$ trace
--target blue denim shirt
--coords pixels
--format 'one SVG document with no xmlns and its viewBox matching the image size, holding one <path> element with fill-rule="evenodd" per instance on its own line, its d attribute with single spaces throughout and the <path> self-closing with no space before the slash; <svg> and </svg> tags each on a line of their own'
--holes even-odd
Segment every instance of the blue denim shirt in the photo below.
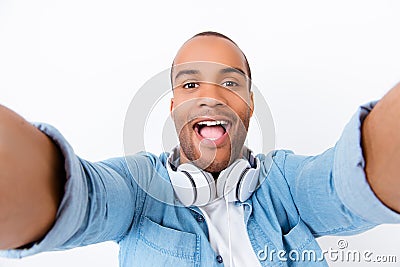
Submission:
<svg viewBox="0 0 400 267">
<path fill-rule="evenodd" d="M 72 148 L 57 130 L 47 124 L 36 124 L 38 128 L 53 139 L 60 147 L 65 157 L 65 166 L 67 174 L 64 197 L 58 211 L 56 223 L 43 239 L 28 249 L 2 251 L 0 255 L 8 257 L 23 257 L 44 251 L 61 250 L 109 240 L 117 241 L 120 246 L 120 266 L 224 266 L 218 260 L 208 240 L 208 230 L 205 221 L 201 219 L 201 211 L 196 207 L 187 208 L 177 205 L 171 205 L 153 197 L 155 192 L 170 200 L 174 198 L 173 190 L 165 166 L 168 154 L 164 153 L 158 157 L 149 153 L 140 153 L 127 157 L 116 158 L 94 163 L 82 159 L 76 156 Z M 234 203 L 243 207 L 249 238 L 254 251 L 260 257 L 261 266 L 327 266 L 325 260 L 309 261 L 283 260 L 260 253 L 275 250 L 296 251 L 300 254 L 307 250 L 319 253 L 320 249 L 315 238 L 324 235 L 345 235 L 359 233 L 382 223 L 400 223 L 400 216 L 382 204 L 370 189 L 364 173 L 364 161 L 360 144 L 360 127 L 362 121 L 375 104 L 375 101 L 360 108 L 345 128 L 341 138 L 334 147 L 317 156 L 303 156 L 295 155 L 290 151 L 279 150 L 266 155 L 257 155 L 262 163 L 260 177 L 266 179 L 247 201 Z"/>
</svg>

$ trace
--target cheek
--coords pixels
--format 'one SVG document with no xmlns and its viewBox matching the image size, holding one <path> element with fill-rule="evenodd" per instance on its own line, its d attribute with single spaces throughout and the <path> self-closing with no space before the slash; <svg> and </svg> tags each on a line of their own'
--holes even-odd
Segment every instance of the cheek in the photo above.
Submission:
<svg viewBox="0 0 400 267">
<path fill-rule="evenodd" d="M 178 136 L 180 137 L 188 132 L 188 126 L 184 119 L 183 118 L 179 118 L 179 116 L 175 116 L 174 123 L 175 121 L 175 129 Z"/>
<path fill-rule="evenodd" d="M 173 119 L 175 125 L 175 129 L 178 137 L 184 137 L 189 135 L 192 131 L 191 126 L 188 122 L 188 118 L 187 115 L 188 113 L 183 110 L 179 110 L 179 112 L 174 112 Z"/>
<path fill-rule="evenodd" d="M 248 93 L 243 93 L 241 94 L 237 92 L 233 93 L 232 93 L 230 98 L 229 99 L 229 106 L 238 114 L 246 114 L 251 108 L 251 102 L 250 97 Z"/>
<path fill-rule="evenodd" d="M 236 116 L 238 116 L 243 124 L 247 127 L 246 123 L 247 125 L 250 116 L 250 112 L 251 112 L 250 108 L 246 103 L 242 102 L 240 103 L 238 103 L 232 107 L 231 107 L 234 113 L 235 111 Z"/>
</svg>

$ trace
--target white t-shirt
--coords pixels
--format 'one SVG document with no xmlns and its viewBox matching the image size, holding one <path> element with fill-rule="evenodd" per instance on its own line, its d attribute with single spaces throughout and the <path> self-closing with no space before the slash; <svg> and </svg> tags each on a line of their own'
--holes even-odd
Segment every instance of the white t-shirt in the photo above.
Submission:
<svg viewBox="0 0 400 267">
<path fill-rule="evenodd" d="M 261 266 L 251 245 L 244 220 L 244 209 L 243 205 L 236 205 L 232 202 L 228 202 L 223 198 L 221 198 L 205 206 L 199 207 L 205 218 L 209 232 L 209 240 L 212 247 L 216 253 L 222 257 L 224 265 L 231 267 L 242 267 L 246 266 L 253 267 L 261 267 Z"/>
</svg>

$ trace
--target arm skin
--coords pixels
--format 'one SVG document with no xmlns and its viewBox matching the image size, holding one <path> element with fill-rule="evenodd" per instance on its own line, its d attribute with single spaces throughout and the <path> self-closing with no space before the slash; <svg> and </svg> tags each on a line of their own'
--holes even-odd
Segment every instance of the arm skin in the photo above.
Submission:
<svg viewBox="0 0 400 267">
<path fill-rule="evenodd" d="M 365 170 L 368 182 L 376 195 L 384 204 L 396 212 L 400 212 L 400 84 L 398 84 L 385 95 L 377 104 L 366 118 L 362 126 L 362 142 L 364 157 L 366 161 Z"/>
<path fill-rule="evenodd" d="M 65 178 L 62 155 L 56 146 L 49 138 L 12 111 L 0 105 L 0 249 L 17 248 L 41 239 L 54 223 L 57 210 L 62 197 Z"/>
</svg>

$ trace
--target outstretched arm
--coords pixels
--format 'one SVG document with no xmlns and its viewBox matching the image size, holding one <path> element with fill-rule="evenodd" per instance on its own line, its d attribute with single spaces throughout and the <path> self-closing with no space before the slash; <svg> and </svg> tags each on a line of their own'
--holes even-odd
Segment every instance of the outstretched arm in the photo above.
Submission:
<svg viewBox="0 0 400 267">
<path fill-rule="evenodd" d="M 366 118 L 362 126 L 362 142 L 364 157 L 366 162 L 365 169 L 367 179 L 372 189 L 378 198 L 386 205 L 395 211 L 400 212 L 400 84 L 398 84 L 381 99 Z"/>
<path fill-rule="evenodd" d="M 62 156 L 55 144 L 46 136 L 14 112 L 0 105 L 0 249 L 16 248 L 38 240 L 49 230 L 54 222 L 57 210 L 62 197 L 65 177 Z"/>
</svg>

